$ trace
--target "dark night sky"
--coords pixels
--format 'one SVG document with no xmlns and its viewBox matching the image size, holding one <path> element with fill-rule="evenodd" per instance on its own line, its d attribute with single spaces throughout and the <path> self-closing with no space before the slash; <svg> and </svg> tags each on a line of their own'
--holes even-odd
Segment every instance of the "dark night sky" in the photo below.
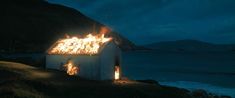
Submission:
<svg viewBox="0 0 235 98">
<path fill-rule="evenodd" d="M 113 29 L 137 44 L 144 44 L 162 41 L 176 40 L 183 39 L 193 39 L 210 42 L 217 43 L 223 43 L 227 44 L 231 43 L 235 43 L 235 0 L 48 0 L 49 2 L 61 4 L 77 9 L 84 14 L 102 23 L 107 25 Z"/>
</svg>

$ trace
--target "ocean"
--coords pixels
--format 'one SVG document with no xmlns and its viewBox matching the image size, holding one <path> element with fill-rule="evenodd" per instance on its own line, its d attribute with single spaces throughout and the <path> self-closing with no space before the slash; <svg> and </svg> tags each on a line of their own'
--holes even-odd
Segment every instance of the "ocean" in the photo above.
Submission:
<svg viewBox="0 0 235 98">
<path fill-rule="evenodd" d="M 122 67 L 123 75 L 128 78 L 133 79 L 152 79 L 157 81 L 163 85 L 174 86 L 182 88 L 191 89 L 203 89 L 213 93 L 232 96 L 234 98 L 235 98 L 235 53 L 222 52 L 200 53 L 184 53 L 168 52 L 146 51 L 139 51 L 135 52 L 123 52 L 122 57 L 123 57 L 122 62 Z"/>
</svg>

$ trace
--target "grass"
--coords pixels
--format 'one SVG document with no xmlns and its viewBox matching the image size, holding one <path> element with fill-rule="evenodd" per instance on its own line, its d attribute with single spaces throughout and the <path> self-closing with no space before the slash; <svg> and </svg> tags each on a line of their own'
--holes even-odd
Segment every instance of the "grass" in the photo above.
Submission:
<svg viewBox="0 0 235 98">
<path fill-rule="evenodd" d="M 81 78 L 73 76 L 69 76 L 64 72 L 53 70 L 42 69 L 23 64 L 19 63 L 0 61 L 0 94 L 1 98 L 11 98 L 15 97 L 16 98 L 72 98 L 76 97 L 85 98 L 191 98 L 187 90 L 177 88 L 173 87 L 162 86 L 156 83 L 146 83 L 128 80 L 120 81 L 98 81 L 81 79 Z"/>
</svg>

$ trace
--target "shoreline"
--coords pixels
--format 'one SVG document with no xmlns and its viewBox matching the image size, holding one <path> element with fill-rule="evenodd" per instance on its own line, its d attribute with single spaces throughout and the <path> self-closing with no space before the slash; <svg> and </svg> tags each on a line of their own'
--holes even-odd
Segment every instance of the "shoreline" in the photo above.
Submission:
<svg viewBox="0 0 235 98">
<path fill-rule="evenodd" d="M 200 82 L 186 81 L 174 81 L 176 82 L 171 81 L 167 82 L 165 81 L 163 82 L 159 82 L 160 85 L 163 85 L 176 87 L 186 89 L 192 92 L 192 91 L 199 90 L 203 90 L 209 93 L 215 94 L 221 96 L 230 96 L 231 98 L 235 98 L 235 88 L 228 88 L 220 86 L 204 83 Z"/>
</svg>

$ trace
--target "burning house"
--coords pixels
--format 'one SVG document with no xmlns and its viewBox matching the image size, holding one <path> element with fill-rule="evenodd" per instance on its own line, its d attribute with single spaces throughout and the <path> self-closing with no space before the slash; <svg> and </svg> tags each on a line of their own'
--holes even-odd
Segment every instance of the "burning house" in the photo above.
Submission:
<svg viewBox="0 0 235 98">
<path fill-rule="evenodd" d="M 121 64 L 121 51 L 119 47 L 112 40 L 112 38 L 108 38 L 104 37 L 104 34 L 98 34 L 94 35 L 90 34 L 85 37 L 81 38 L 77 37 L 69 37 L 62 39 L 58 40 L 55 44 L 51 46 L 47 52 L 46 59 L 46 68 L 52 69 L 63 70 L 69 75 L 77 75 L 83 78 L 94 80 L 111 80 L 115 79 L 115 80 L 120 78 Z"/>
</svg>

